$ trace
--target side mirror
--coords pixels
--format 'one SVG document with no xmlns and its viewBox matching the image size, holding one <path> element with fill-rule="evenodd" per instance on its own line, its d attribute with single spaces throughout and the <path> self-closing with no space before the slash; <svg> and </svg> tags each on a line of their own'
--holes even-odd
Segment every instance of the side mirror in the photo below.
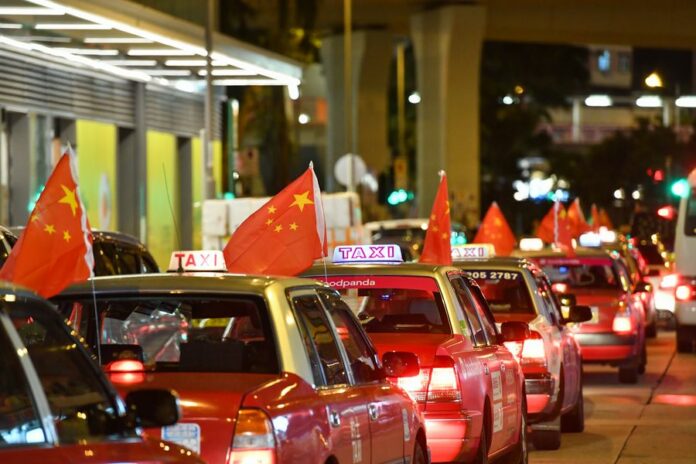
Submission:
<svg viewBox="0 0 696 464">
<path fill-rule="evenodd" d="M 509 321 L 501 323 L 501 334 L 502 342 L 520 342 L 531 337 L 530 332 L 528 324 L 524 322 L 518 321 Z"/>
<path fill-rule="evenodd" d="M 561 307 L 560 307 L 562 315 L 564 319 L 569 319 L 570 315 L 571 308 L 575 307 L 577 303 L 576 300 L 576 296 L 573 294 L 559 294 L 558 297 Z"/>
<path fill-rule="evenodd" d="M 130 414 L 135 417 L 140 426 L 147 428 L 150 427 L 161 427 L 175 424 L 179 419 L 181 414 L 178 397 L 169 390 L 155 389 L 142 389 L 131 391 L 125 398 L 127 407 Z"/>
<path fill-rule="evenodd" d="M 575 306 L 570 308 L 569 317 L 567 318 L 567 322 L 579 323 L 586 322 L 591 320 L 593 316 L 591 308 L 588 306 Z"/>
<path fill-rule="evenodd" d="M 392 352 L 385 352 L 382 358 L 382 362 L 385 374 L 388 377 L 413 377 L 419 375 L 420 371 L 420 366 L 418 358 L 414 353 L 408 352 L 401 352 L 396 351 Z"/>
</svg>

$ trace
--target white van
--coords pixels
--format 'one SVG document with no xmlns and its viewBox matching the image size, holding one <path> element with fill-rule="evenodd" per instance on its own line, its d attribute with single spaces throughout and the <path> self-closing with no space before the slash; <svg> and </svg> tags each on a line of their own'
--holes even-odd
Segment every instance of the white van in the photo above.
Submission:
<svg viewBox="0 0 696 464">
<path fill-rule="evenodd" d="M 692 352 L 696 347 L 696 169 L 688 177 L 690 192 L 680 203 L 677 224 L 675 247 L 675 271 L 679 279 L 678 284 L 675 289 L 675 314 L 677 338 L 677 348 L 679 352 Z"/>
</svg>

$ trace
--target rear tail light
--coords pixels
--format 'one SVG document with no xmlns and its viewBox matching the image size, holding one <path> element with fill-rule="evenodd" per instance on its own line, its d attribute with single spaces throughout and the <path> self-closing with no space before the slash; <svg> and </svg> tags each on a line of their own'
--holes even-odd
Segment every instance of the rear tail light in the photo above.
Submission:
<svg viewBox="0 0 696 464">
<path fill-rule="evenodd" d="M 119 384 L 135 384 L 143 382 L 145 379 L 145 365 L 139 360 L 126 359 L 122 360 L 116 360 L 109 363 L 104 366 L 104 370 L 112 383 Z"/>
<path fill-rule="evenodd" d="M 563 294 L 567 292 L 568 290 L 568 285 L 565 283 L 561 282 L 557 282 L 557 283 L 552 284 L 552 288 L 556 293 Z"/>
<path fill-rule="evenodd" d="M 422 368 L 417 376 L 397 379 L 397 384 L 411 395 L 410 396 L 419 403 L 432 402 L 456 402 L 460 401 L 461 397 L 457 375 L 454 365 L 454 360 L 447 356 L 436 356 L 433 368 Z"/>
<path fill-rule="evenodd" d="M 276 460 L 275 439 L 271 422 L 267 415 L 262 411 L 254 409 L 240 409 L 238 413 L 237 418 L 231 452 L 227 462 L 230 464 L 275 464 Z"/>
<path fill-rule="evenodd" d="M 676 287 L 675 294 L 676 299 L 680 301 L 687 301 L 693 299 L 694 288 L 690 285 L 680 285 Z"/>
<path fill-rule="evenodd" d="M 631 333 L 633 330 L 633 325 L 631 315 L 628 313 L 617 313 L 614 317 L 612 326 L 612 330 L 616 333 Z"/>
<path fill-rule="evenodd" d="M 522 342 L 504 342 L 507 348 L 522 366 L 535 365 L 539 365 L 546 366 L 546 354 L 544 341 L 540 333 L 532 330 L 530 333 L 530 337 Z"/>
<path fill-rule="evenodd" d="M 674 288 L 677 286 L 679 279 L 679 275 L 677 274 L 670 274 L 663 277 L 662 278 L 659 285 L 661 289 L 667 289 Z"/>
</svg>

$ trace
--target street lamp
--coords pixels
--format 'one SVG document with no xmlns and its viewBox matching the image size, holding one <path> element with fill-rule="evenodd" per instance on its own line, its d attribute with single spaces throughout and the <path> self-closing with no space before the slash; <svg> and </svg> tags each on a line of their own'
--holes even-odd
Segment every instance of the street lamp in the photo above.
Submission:
<svg viewBox="0 0 696 464">
<path fill-rule="evenodd" d="M 657 72 L 658 71 L 654 71 L 646 77 L 644 81 L 647 86 L 651 88 L 662 88 L 664 84 L 663 85 L 663 81 L 661 77 Z"/>
</svg>

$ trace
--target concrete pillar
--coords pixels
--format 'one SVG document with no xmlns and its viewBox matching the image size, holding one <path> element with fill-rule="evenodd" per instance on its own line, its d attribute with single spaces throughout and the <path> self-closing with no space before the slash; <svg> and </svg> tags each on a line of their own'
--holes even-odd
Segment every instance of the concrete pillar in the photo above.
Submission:
<svg viewBox="0 0 696 464">
<path fill-rule="evenodd" d="M 579 143 L 581 140 L 581 120 L 582 102 L 579 97 L 575 97 L 572 101 L 572 116 L 571 135 L 571 139 L 573 143 Z"/>
<path fill-rule="evenodd" d="M 364 159 L 369 169 L 380 172 L 388 166 L 390 155 L 388 144 L 388 93 L 389 73 L 393 47 L 392 35 L 388 31 L 376 30 L 353 31 L 352 62 L 353 109 L 344 109 L 343 39 L 343 35 L 336 35 L 325 38 L 322 42 L 321 54 L 326 80 L 328 103 L 328 137 L 326 163 L 324 170 L 326 174 L 326 191 L 337 190 L 333 173 L 335 161 L 347 152 L 345 117 L 353 117 L 353 150 Z"/>
<path fill-rule="evenodd" d="M 453 219 L 471 225 L 478 223 L 480 215 L 480 134 L 479 93 L 480 65 L 486 16 L 485 8 L 478 5 L 457 5 L 423 12 L 413 16 L 411 22 L 411 31 L 416 60 L 418 87 L 421 99 L 418 109 L 417 126 L 417 187 L 418 211 L 420 216 L 428 216 L 439 182 L 438 171 L 444 168 L 447 172 Z"/>
</svg>

